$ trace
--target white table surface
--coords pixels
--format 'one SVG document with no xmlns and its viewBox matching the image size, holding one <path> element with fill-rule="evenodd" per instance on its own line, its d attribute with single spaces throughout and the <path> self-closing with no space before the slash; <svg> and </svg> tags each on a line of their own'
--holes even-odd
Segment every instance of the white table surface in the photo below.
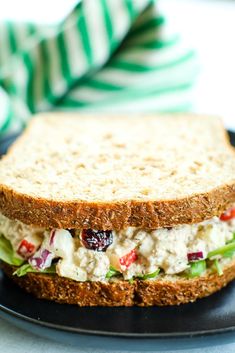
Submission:
<svg viewBox="0 0 235 353">
<path fill-rule="evenodd" d="M 235 129 L 235 42 L 234 38 L 235 28 L 235 1 L 230 0 L 162 0 L 161 7 L 164 12 L 168 14 L 169 19 L 173 25 L 183 32 L 186 39 L 191 42 L 198 52 L 202 70 L 195 88 L 195 110 L 196 112 L 220 115 L 223 119 L 227 127 Z M 55 343 L 46 339 L 40 338 L 15 327 L 9 323 L 0 319 L 0 351 L 6 353 L 37 353 L 42 352 L 53 353 L 108 352 L 99 350 L 80 350 L 79 347 L 73 347 Z M 76 2 L 73 0 L 53 0 L 47 1 L 43 0 L 39 1 L 23 0 L 18 1 L 12 0 L 2 3 L 0 14 L 0 20 L 5 18 L 20 19 L 26 19 L 42 21 L 54 20 L 61 18 L 65 12 L 69 10 L 70 6 Z M 235 353 L 235 334 L 234 336 L 234 344 L 227 344 L 223 341 L 223 346 L 215 346 L 213 343 L 213 338 L 208 338 L 207 342 L 211 347 L 207 348 L 180 350 L 176 352 L 199 353 L 218 353 L 222 352 L 231 353 Z M 47 15 L 45 20 L 45 7 Z M 111 346 L 109 352 L 112 352 Z"/>
<path fill-rule="evenodd" d="M 22 329 L 16 328 L 9 323 L 0 319 L 0 349 L 2 353 L 44 353 L 42 352 L 51 353 L 109 353 L 114 352 L 111 346 L 109 350 L 95 349 L 97 350 L 92 349 L 82 350 L 78 347 L 73 347 L 71 346 L 53 342 L 44 338 L 41 338 L 23 331 Z M 185 349 L 181 350 L 179 346 L 177 350 L 171 351 L 166 351 L 169 353 L 222 353 L 220 352 L 229 353 L 234 353 L 235 349 L 235 344 L 226 344 L 226 342 L 223 346 L 212 346 L 205 348 Z M 132 353 L 131 346 L 129 350 L 124 353 Z M 210 339 L 210 343 L 213 345 L 213 340 Z M 115 353 L 122 353 L 116 350 Z M 148 352 L 146 349 L 142 352 Z"/>
</svg>

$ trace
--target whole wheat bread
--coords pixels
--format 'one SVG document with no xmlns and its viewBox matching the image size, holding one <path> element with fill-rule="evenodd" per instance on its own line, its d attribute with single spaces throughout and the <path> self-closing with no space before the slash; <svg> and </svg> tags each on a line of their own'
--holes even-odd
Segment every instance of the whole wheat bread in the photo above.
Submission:
<svg viewBox="0 0 235 353">
<path fill-rule="evenodd" d="M 192 279 L 182 278 L 178 276 L 163 276 L 156 280 L 135 280 L 132 284 L 128 281 L 120 280 L 106 283 L 100 282 L 78 282 L 55 275 L 29 273 L 21 278 L 13 274 L 15 268 L 6 264 L 3 265 L 5 273 L 16 283 L 23 289 L 39 298 L 43 299 L 52 300 L 60 303 L 75 304 L 82 306 L 151 306 L 156 305 L 160 306 L 171 305 L 177 305 L 194 301 L 200 298 L 208 296 L 224 287 L 235 278 L 235 259 L 223 266 L 223 275 L 219 275 L 208 270 L 203 276 Z"/>
<path fill-rule="evenodd" d="M 235 202 L 235 153 L 228 142 L 228 138 L 220 120 L 214 117 L 188 115 L 136 116 L 84 116 L 77 114 L 56 113 L 42 115 L 33 119 L 28 128 L 12 147 L 9 152 L 0 162 L 0 210 L 8 217 L 30 224 L 48 227 L 68 228 L 120 229 L 130 226 L 149 228 L 173 226 L 178 224 L 199 222 L 219 214 Z"/>
</svg>

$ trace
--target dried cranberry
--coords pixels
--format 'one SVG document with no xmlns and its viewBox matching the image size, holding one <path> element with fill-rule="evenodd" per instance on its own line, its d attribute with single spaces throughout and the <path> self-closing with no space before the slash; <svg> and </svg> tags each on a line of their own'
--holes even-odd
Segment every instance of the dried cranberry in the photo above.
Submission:
<svg viewBox="0 0 235 353">
<path fill-rule="evenodd" d="M 202 251 L 198 251 L 196 252 L 192 252 L 187 254 L 188 261 L 190 262 L 197 261 L 204 258 L 203 252 Z"/>
<path fill-rule="evenodd" d="M 107 248 L 112 244 L 113 240 L 113 236 L 112 231 L 94 230 L 91 229 L 87 229 L 82 231 L 81 238 L 83 245 L 88 249 L 89 249 L 97 251 L 106 251 Z"/>
</svg>

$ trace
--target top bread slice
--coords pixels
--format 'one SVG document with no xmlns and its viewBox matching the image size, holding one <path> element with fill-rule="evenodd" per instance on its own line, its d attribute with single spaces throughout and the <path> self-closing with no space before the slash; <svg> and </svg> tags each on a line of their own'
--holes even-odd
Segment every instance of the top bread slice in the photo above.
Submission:
<svg viewBox="0 0 235 353">
<path fill-rule="evenodd" d="M 68 228 L 119 229 L 130 226 L 146 228 L 171 227 L 179 224 L 199 222 L 220 214 L 235 202 L 235 154 L 220 120 L 214 117 L 177 114 L 173 115 L 131 116 L 96 116 L 62 113 L 41 114 L 33 119 L 26 130 L 0 162 L 0 211 L 10 218 L 17 219 L 27 224 L 49 227 Z"/>
</svg>

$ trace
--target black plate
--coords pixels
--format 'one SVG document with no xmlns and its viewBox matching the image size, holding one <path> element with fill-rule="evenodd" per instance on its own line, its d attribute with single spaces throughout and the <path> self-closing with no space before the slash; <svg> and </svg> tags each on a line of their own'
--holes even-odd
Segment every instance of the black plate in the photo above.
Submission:
<svg viewBox="0 0 235 353">
<path fill-rule="evenodd" d="M 54 329 L 57 333 L 57 337 L 61 337 L 65 334 L 72 339 L 68 334 L 75 333 L 110 337 L 141 338 L 145 339 L 154 338 L 159 338 L 164 339 L 175 338 L 197 337 L 214 334 L 230 332 L 235 330 L 235 307 L 234 303 L 235 293 L 235 281 L 219 292 L 209 297 L 197 301 L 197 302 L 176 307 L 129 308 L 80 308 L 75 306 L 63 305 L 37 299 L 26 293 L 16 286 L 0 272 L 0 314 L 5 317 L 17 320 L 22 323 L 40 326 L 48 329 L 49 331 L 43 335 L 47 336 L 50 329 Z M 0 153 L 3 153 L 15 137 L 6 139 L 0 144 Z M 235 147 L 235 133 L 230 132 L 231 141 Z"/>
</svg>

